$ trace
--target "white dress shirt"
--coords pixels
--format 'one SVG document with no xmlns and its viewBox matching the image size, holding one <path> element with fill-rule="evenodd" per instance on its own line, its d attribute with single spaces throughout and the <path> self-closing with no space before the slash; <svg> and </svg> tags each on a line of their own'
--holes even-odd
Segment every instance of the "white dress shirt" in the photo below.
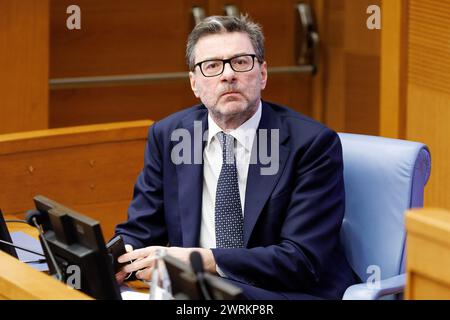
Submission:
<svg viewBox="0 0 450 320">
<path fill-rule="evenodd" d="M 215 223 L 215 201 L 217 185 L 222 165 L 222 149 L 216 134 L 223 131 L 215 122 L 208 113 L 208 138 L 203 153 L 203 172 L 202 213 L 200 231 L 200 247 L 207 248 L 216 248 Z M 251 151 L 255 135 L 261 118 L 262 110 L 262 104 L 260 100 L 258 108 L 253 116 L 236 129 L 226 133 L 232 135 L 235 139 L 235 154 L 238 177 L 238 182 L 242 211 L 244 215 L 245 196 L 247 181 L 248 170 L 250 161 Z"/>
</svg>

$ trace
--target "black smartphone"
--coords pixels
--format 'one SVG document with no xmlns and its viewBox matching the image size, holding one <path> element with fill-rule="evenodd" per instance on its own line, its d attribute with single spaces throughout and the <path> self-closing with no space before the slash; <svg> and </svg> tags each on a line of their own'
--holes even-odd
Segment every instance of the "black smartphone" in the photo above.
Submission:
<svg viewBox="0 0 450 320">
<path fill-rule="evenodd" d="M 116 274 L 126 263 L 119 263 L 117 259 L 118 259 L 118 257 L 126 253 L 125 245 L 122 237 L 120 235 L 115 237 L 107 243 L 106 247 L 113 260 L 114 270 Z"/>
</svg>

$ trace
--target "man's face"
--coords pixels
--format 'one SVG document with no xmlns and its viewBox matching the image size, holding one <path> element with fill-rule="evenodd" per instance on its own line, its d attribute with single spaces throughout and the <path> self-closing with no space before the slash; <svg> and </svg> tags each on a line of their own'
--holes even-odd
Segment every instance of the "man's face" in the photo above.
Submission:
<svg viewBox="0 0 450 320">
<path fill-rule="evenodd" d="M 202 103 L 211 111 L 222 116 L 230 116 L 239 114 L 257 106 L 261 97 L 261 90 L 265 89 L 267 78 L 267 68 L 265 62 L 261 64 L 255 59 L 253 70 L 246 72 L 237 72 L 231 69 L 230 64 L 226 63 L 222 74 L 212 77 L 204 77 L 198 65 L 193 72 L 189 72 L 191 87 L 196 97 L 201 99 Z M 238 32 L 208 35 L 200 38 L 195 47 L 194 53 L 195 59 L 195 63 L 211 59 L 227 59 L 244 54 L 255 54 L 255 51 L 247 34 Z"/>
</svg>

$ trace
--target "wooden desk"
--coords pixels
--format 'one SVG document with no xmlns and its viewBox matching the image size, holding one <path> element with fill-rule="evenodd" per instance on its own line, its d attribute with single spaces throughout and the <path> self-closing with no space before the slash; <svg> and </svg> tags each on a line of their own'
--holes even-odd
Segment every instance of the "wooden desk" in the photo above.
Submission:
<svg viewBox="0 0 450 320">
<path fill-rule="evenodd" d="M 450 299 L 450 211 L 442 209 L 428 208 L 409 210 L 406 215 L 407 243 L 407 274 L 406 299 Z"/>
<path fill-rule="evenodd" d="M 17 300 L 34 299 L 53 300 L 57 299 L 62 300 L 85 300 L 91 298 L 80 291 L 74 290 L 44 273 L 38 271 L 12 257 L 4 252 L 0 251 L 0 299 Z"/>
</svg>

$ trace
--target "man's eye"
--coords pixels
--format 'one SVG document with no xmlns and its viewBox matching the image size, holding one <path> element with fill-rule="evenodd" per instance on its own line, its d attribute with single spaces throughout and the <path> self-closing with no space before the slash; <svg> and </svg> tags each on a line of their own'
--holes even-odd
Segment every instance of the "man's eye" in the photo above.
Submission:
<svg viewBox="0 0 450 320">
<path fill-rule="evenodd" d="M 212 62 L 205 64 L 205 68 L 208 69 L 214 69 L 219 67 L 219 63 L 215 62 Z"/>
<path fill-rule="evenodd" d="M 251 63 L 247 60 L 249 59 L 243 58 L 238 58 L 233 61 L 233 63 L 234 65 L 239 66 L 246 66 L 250 64 Z"/>
</svg>

